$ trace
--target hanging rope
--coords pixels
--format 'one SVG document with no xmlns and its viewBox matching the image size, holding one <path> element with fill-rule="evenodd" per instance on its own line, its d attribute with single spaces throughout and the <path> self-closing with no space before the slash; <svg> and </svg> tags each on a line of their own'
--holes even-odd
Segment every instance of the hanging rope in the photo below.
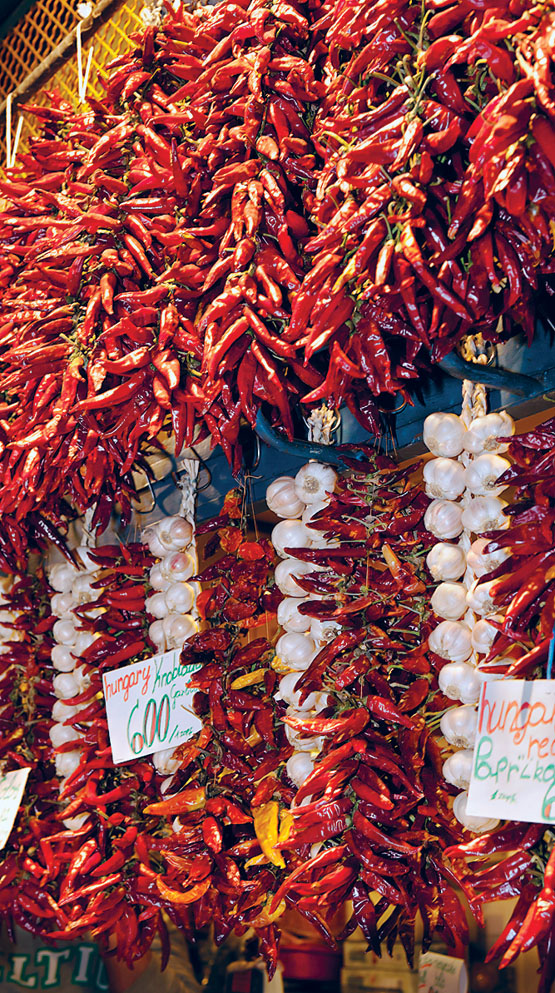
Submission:
<svg viewBox="0 0 555 993">
<path fill-rule="evenodd" d="M 189 522 L 192 529 L 192 537 L 189 552 L 195 561 L 195 566 L 198 571 L 198 559 L 196 539 L 196 508 L 198 492 L 198 483 L 200 468 L 200 461 L 193 459 L 185 459 L 179 464 L 183 469 L 183 474 L 179 482 L 179 486 L 181 490 L 181 500 L 179 510 L 179 515 Z M 199 615 L 197 610 L 196 599 L 190 611 L 194 619 L 198 620 Z"/>
</svg>

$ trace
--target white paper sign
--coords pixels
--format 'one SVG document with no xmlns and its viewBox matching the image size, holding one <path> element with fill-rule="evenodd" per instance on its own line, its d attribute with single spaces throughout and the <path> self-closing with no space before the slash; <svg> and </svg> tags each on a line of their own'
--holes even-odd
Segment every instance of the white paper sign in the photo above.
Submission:
<svg viewBox="0 0 555 993">
<path fill-rule="evenodd" d="M 484 682 L 480 699 L 477 735 L 467 809 L 469 814 L 521 821 L 555 823 L 555 680 L 507 680 Z"/>
<path fill-rule="evenodd" d="M 13 827 L 27 781 L 30 770 L 29 768 L 22 768 L 7 773 L 0 777 L 0 849 L 4 848 Z"/>
<path fill-rule="evenodd" d="M 202 728 L 202 723 L 192 710 L 192 699 L 195 691 L 188 686 L 192 674 L 201 667 L 197 665 L 182 666 L 179 661 L 180 650 L 173 650 L 121 668 L 103 673 L 103 684 L 111 748 L 114 763 L 118 764 L 162 750 L 175 747 L 190 738 Z"/>
<path fill-rule="evenodd" d="M 468 978 L 464 960 L 431 952 L 427 952 L 420 955 L 418 979 L 418 993 L 466 993 L 468 986 Z"/>
</svg>

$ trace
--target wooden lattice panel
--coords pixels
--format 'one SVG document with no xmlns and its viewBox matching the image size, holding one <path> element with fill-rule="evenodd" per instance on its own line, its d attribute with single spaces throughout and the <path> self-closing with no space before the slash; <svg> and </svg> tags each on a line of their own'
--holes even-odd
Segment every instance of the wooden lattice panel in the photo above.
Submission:
<svg viewBox="0 0 555 993">
<path fill-rule="evenodd" d="M 0 44 L 0 99 L 5 99 L 77 24 L 76 3 L 70 4 L 65 0 L 39 0 L 36 4 Z M 105 92 L 102 84 L 103 70 L 107 63 L 129 48 L 129 35 L 144 27 L 139 15 L 145 0 L 128 0 L 119 6 L 115 3 L 110 15 L 83 44 L 83 67 L 86 63 L 91 46 L 93 51 L 87 94 L 102 100 Z M 78 69 L 76 51 L 73 47 L 66 62 L 53 74 L 45 78 L 41 88 L 29 98 L 27 102 L 44 105 L 49 103 L 49 92 L 56 89 L 63 98 L 78 106 Z M 22 131 L 18 151 L 25 150 L 29 136 L 37 131 L 37 123 L 29 114 L 24 114 Z M 5 168 L 6 135 L 4 117 L 0 142 L 0 169 Z M 12 134 L 15 134 L 20 109 L 15 105 L 12 120 Z"/>
</svg>

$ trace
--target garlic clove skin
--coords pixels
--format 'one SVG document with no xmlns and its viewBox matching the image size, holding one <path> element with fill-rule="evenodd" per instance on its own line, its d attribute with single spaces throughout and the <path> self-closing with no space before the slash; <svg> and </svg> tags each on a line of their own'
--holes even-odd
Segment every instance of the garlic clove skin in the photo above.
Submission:
<svg viewBox="0 0 555 993">
<path fill-rule="evenodd" d="M 510 462 L 501 456 L 490 452 L 486 452 L 473 459 L 466 468 L 464 474 L 467 489 L 474 495 L 487 496 L 485 495 L 499 496 L 507 487 L 503 485 L 497 485 L 497 481 L 510 467 Z"/>
<path fill-rule="evenodd" d="M 190 523 L 180 516 L 175 516 L 166 518 L 158 523 L 157 528 L 157 536 L 160 543 L 164 549 L 164 555 L 171 551 L 180 551 L 189 547 L 192 540 L 192 527 Z"/>
<path fill-rule="evenodd" d="M 66 778 L 74 773 L 80 765 L 81 759 L 81 755 L 80 751 L 73 751 L 57 754 L 54 758 L 57 775 L 63 778 Z"/>
<path fill-rule="evenodd" d="M 463 583 L 449 582 L 442 582 L 435 590 L 431 599 L 431 606 L 434 613 L 443 618 L 449 620 L 458 620 L 465 614 L 467 607 L 467 590 Z"/>
<path fill-rule="evenodd" d="M 171 580 L 167 579 L 162 573 L 161 567 L 160 563 L 156 563 L 151 569 L 149 575 L 149 583 L 154 590 L 161 591 L 165 591 L 170 586 Z"/>
<path fill-rule="evenodd" d="M 429 461 L 424 465 L 423 474 L 426 485 L 426 492 L 429 497 L 451 500 L 456 500 L 465 490 L 465 470 L 461 463 L 450 458 L 439 457 Z"/>
<path fill-rule="evenodd" d="M 439 457 L 453 458 L 459 455 L 463 449 L 466 430 L 464 424 L 459 416 L 452 413 L 435 412 L 426 417 L 423 427 L 423 439 L 426 446 L 433 454 Z"/>
<path fill-rule="evenodd" d="M 302 732 L 294 729 L 285 724 L 285 730 L 286 736 L 290 744 L 293 745 L 297 752 L 320 752 L 324 741 L 321 737 L 310 737 L 302 736 Z"/>
<path fill-rule="evenodd" d="M 166 645 L 166 638 L 163 626 L 163 622 L 159 619 L 151 623 L 148 630 L 148 635 L 158 652 L 162 652 L 165 651 Z"/>
<path fill-rule="evenodd" d="M 439 656 L 453 662 L 465 662 L 470 656 L 472 652 L 471 637 L 471 630 L 467 625 L 459 621 L 444 620 L 430 633 L 428 641 L 430 650 Z"/>
<path fill-rule="evenodd" d="M 466 570 L 467 560 L 464 549 L 457 545 L 445 542 L 440 542 L 431 548 L 426 557 L 426 564 L 433 578 L 436 582 L 452 580 L 456 580 L 463 576 Z"/>
<path fill-rule="evenodd" d="M 176 749 L 172 748 L 168 748 L 152 754 L 152 760 L 156 770 L 161 775 L 170 776 L 177 772 L 181 765 L 181 760 L 176 755 Z"/>
<path fill-rule="evenodd" d="M 467 812 L 468 792 L 463 790 L 455 799 L 453 805 L 453 813 L 455 817 L 465 828 L 473 833 L 480 834 L 491 831 L 499 825 L 499 820 L 495 819 L 469 815 Z"/>
<path fill-rule="evenodd" d="M 72 596 L 71 592 L 67 593 L 57 593 L 53 595 L 50 605 L 52 614 L 57 617 L 60 618 L 69 613 L 78 605 L 77 601 Z"/>
<path fill-rule="evenodd" d="M 462 513 L 462 524 L 465 529 L 475 534 L 493 530 L 501 530 L 507 528 L 510 522 L 508 517 L 503 514 L 503 510 L 507 505 L 506 501 L 502 501 L 499 497 L 491 496 L 477 496 L 472 498 Z"/>
<path fill-rule="evenodd" d="M 72 585 L 78 573 L 77 568 L 67 562 L 55 564 L 50 571 L 49 576 L 49 582 L 51 586 L 56 592 L 63 593 L 70 593 Z"/>
<path fill-rule="evenodd" d="M 426 511 L 424 518 L 424 527 L 437 538 L 448 540 L 456 537 L 460 535 L 463 529 L 462 514 L 462 509 L 460 505 L 448 500 L 438 499 L 432 501 Z"/>
<path fill-rule="evenodd" d="M 52 685 L 56 696 L 60 699 L 70 699 L 78 695 L 80 691 L 78 681 L 73 672 L 64 672 L 54 677 Z"/>
<path fill-rule="evenodd" d="M 144 541 L 152 555 L 162 560 L 168 553 L 168 548 L 163 545 L 159 539 L 157 531 L 153 529 L 144 536 Z"/>
<path fill-rule="evenodd" d="M 464 705 L 451 708 L 443 714 L 440 724 L 441 732 L 449 744 L 458 749 L 473 748 L 476 739 L 478 716 L 478 710 L 472 705 Z"/>
<path fill-rule="evenodd" d="M 309 616 L 299 613 L 298 608 L 300 604 L 308 602 L 308 597 L 301 598 L 291 597 L 286 597 L 279 605 L 277 609 L 277 621 L 280 626 L 284 628 L 286 632 L 293 633 L 304 633 L 310 630 L 312 620 Z"/>
<path fill-rule="evenodd" d="M 467 554 L 467 560 L 468 566 L 471 571 L 476 577 L 480 578 L 492 571 L 509 558 L 511 557 L 509 552 L 504 549 L 498 549 L 492 552 L 487 553 L 484 551 L 490 542 L 489 539 L 481 538 L 477 538 L 472 544 Z"/>
<path fill-rule="evenodd" d="M 169 608 L 166 601 L 164 593 L 160 591 L 153 594 L 145 600 L 145 609 L 148 614 L 158 619 L 164 618 L 169 612 Z"/>
<path fill-rule="evenodd" d="M 66 705 L 63 701 L 58 699 L 54 703 L 52 707 L 52 719 L 57 722 L 62 723 L 76 716 L 79 712 L 79 707 L 72 705 Z"/>
<path fill-rule="evenodd" d="M 476 704 L 479 699 L 483 680 L 476 669 L 464 662 L 453 662 L 443 667 L 439 674 L 438 679 L 440 690 L 450 699 L 459 701 L 464 704 Z"/>
<path fill-rule="evenodd" d="M 287 665 L 296 670 L 307 669 L 315 655 L 315 645 L 311 638 L 299 633 L 286 633 L 279 638 L 276 644 L 276 655 Z"/>
<path fill-rule="evenodd" d="M 278 555 L 282 557 L 287 557 L 289 553 L 284 550 L 287 548 L 308 548 L 311 544 L 311 535 L 308 529 L 300 519 L 293 520 L 289 519 L 284 519 L 277 524 L 273 529 L 271 535 L 271 541 Z"/>
<path fill-rule="evenodd" d="M 469 788 L 473 762 L 473 751 L 469 749 L 463 749 L 457 751 L 450 755 L 443 765 L 442 772 L 445 779 L 448 783 L 464 791 Z"/>
<path fill-rule="evenodd" d="M 96 600 L 101 592 L 99 588 L 95 589 L 92 584 L 93 578 L 90 574 L 83 574 L 76 577 L 72 585 L 71 594 L 76 603 L 80 605 Z"/>
<path fill-rule="evenodd" d="M 335 637 L 341 633 L 342 626 L 330 620 L 321 620 L 317 618 L 313 618 L 311 623 L 310 632 L 312 638 L 316 645 L 323 646 L 330 643 Z"/>
<path fill-rule="evenodd" d="M 482 617 L 474 626 L 472 630 L 472 646 L 475 651 L 481 654 L 489 654 L 496 637 L 499 633 L 498 629 L 491 624 L 488 618 Z M 499 621 L 503 619 L 501 615 L 491 615 L 492 619 Z"/>
<path fill-rule="evenodd" d="M 306 780 L 314 768 L 314 762 L 307 752 L 296 752 L 287 760 L 285 768 L 287 775 L 298 789 Z"/>
<path fill-rule="evenodd" d="M 55 640 L 58 644 L 70 646 L 74 644 L 77 634 L 77 630 L 74 625 L 72 617 L 64 617 L 55 622 L 52 629 L 52 633 Z"/>
<path fill-rule="evenodd" d="M 162 577 L 171 583 L 187 581 L 193 576 L 196 570 L 196 563 L 192 556 L 186 552 L 174 552 L 166 556 L 160 563 L 160 569 Z M 151 570 L 150 580 L 152 586 L 152 572 L 155 570 Z"/>
<path fill-rule="evenodd" d="M 320 512 L 328 507 L 330 503 L 330 497 L 312 503 L 306 506 L 301 517 L 302 522 L 308 525 Z"/>
<path fill-rule="evenodd" d="M 473 454 L 477 455 L 483 452 L 489 452 L 498 453 L 506 450 L 508 446 L 503 442 L 498 442 L 497 438 L 508 438 L 514 434 L 515 426 L 513 419 L 503 410 L 498 413 L 490 413 L 473 420 L 464 437 L 464 449 Z"/>
<path fill-rule="evenodd" d="M 470 588 L 467 594 L 467 606 L 476 613 L 482 616 L 492 613 L 495 609 L 495 605 L 493 597 L 493 590 L 495 586 L 495 580 L 488 582 L 483 582 L 478 578 Z"/>
<path fill-rule="evenodd" d="M 185 582 L 177 582 L 171 584 L 163 595 L 166 607 L 169 611 L 184 614 L 188 613 L 191 609 L 195 600 L 195 590 L 192 584 Z M 161 616 L 157 614 L 153 616 Z"/>
<path fill-rule="evenodd" d="M 296 492 L 294 477 L 286 476 L 281 476 L 274 480 L 266 490 L 266 502 L 269 509 L 279 517 L 293 519 L 298 518 L 302 513 L 305 508 L 305 503 L 301 500 Z"/>
<path fill-rule="evenodd" d="M 167 639 L 168 647 L 177 649 L 182 648 L 186 641 L 198 632 L 198 626 L 193 618 L 189 613 L 184 615 L 178 615 L 174 617 L 167 633 Z"/>
<path fill-rule="evenodd" d="M 306 591 L 296 581 L 296 577 L 300 578 L 312 572 L 317 571 L 317 567 L 313 564 L 291 558 L 287 558 L 279 562 L 275 570 L 275 581 L 280 591 L 284 596 L 302 598 L 306 597 Z"/>
<path fill-rule="evenodd" d="M 337 475 L 331 466 L 311 461 L 301 468 L 297 474 L 294 482 L 296 495 L 304 504 L 313 504 L 321 502 L 333 492 L 337 479 Z"/>
<path fill-rule="evenodd" d="M 301 713 L 312 710 L 318 701 L 317 693 L 310 693 L 306 700 L 300 703 L 301 690 L 295 690 L 295 686 L 299 678 L 298 672 L 293 672 L 286 675 L 280 680 L 278 692 L 274 695 L 276 699 L 281 699 L 288 705 L 293 707 Z"/>
</svg>

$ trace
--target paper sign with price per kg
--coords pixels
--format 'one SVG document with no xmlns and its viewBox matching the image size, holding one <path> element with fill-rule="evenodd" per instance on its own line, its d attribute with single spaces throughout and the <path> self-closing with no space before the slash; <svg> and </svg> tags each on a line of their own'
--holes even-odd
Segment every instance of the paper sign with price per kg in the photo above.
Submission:
<svg viewBox="0 0 555 993">
<path fill-rule="evenodd" d="M 173 650 L 121 668 L 103 673 L 103 685 L 110 741 L 114 763 L 119 764 L 169 748 L 174 748 L 196 734 L 202 727 L 202 722 L 192 711 L 192 699 L 195 691 L 188 686 L 193 673 L 197 671 L 199 666 L 182 666 L 179 661 L 180 650 Z"/>
<path fill-rule="evenodd" d="M 467 810 L 472 815 L 538 823 L 555 823 L 555 680 L 502 680 L 484 682 L 480 698 L 477 732 Z"/>
</svg>

